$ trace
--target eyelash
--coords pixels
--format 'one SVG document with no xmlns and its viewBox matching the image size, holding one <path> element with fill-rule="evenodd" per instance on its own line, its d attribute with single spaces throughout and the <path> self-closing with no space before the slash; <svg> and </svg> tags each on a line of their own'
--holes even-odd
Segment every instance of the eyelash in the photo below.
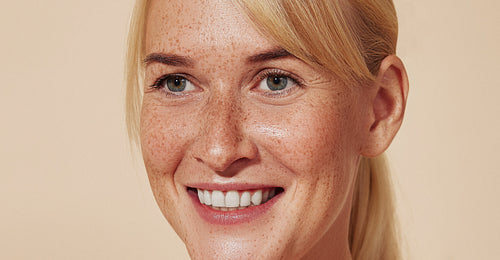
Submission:
<svg viewBox="0 0 500 260">
<path fill-rule="evenodd" d="M 303 81 L 299 78 L 288 72 L 278 69 L 266 69 L 261 71 L 257 78 L 258 78 L 258 85 L 263 80 L 265 80 L 269 77 L 275 76 L 289 79 L 293 85 L 297 87 L 304 87 Z M 165 89 L 165 81 L 173 77 L 181 77 L 189 81 L 191 81 L 183 74 L 165 74 L 160 77 L 151 85 L 149 87 L 163 92 L 167 95 L 178 96 L 182 96 L 188 93 L 180 92 L 178 93 Z M 273 98 L 278 98 L 286 95 L 294 89 L 294 86 L 282 90 L 267 92 L 263 92 L 263 95 Z M 255 86 L 251 89 L 259 87 Z"/>
<path fill-rule="evenodd" d="M 278 69 L 268 69 L 261 72 L 262 73 L 258 76 L 259 80 L 259 84 L 262 80 L 266 80 L 269 77 L 275 76 L 290 79 L 292 84 L 296 85 L 296 87 L 302 87 L 304 86 L 303 81 L 299 78 L 288 72 Z M 283 90 L 277 91 L 268 92 L 264 92 L 264 95 L 269 96 L 267 97 L 278 98 L 284 96 L 286 96 L 289 92 L 293 91 L 294 87 L 293 86 Z"/>
<path fill-rule="evenodd" d="M 185 79 L 189 82 L 188 77 L 183 74 L 165 74 L 156 79 L 154 83 L 148 87 L 164 92 L 163 93 L 170 96 L 182 96 L 187 94 L 188 93 L 180 92 L 176 93 L 165 88 L 165 81 L 169 79 L 169 78 L 180 77 Z"/>
<path fill-rule="evenodd" d="M 152 85 L 150 85 L 151 88 L 155 88 L 157 89 L 163 87 L 163 82 L 167 79 L 173 75 L 169 74 L 166 74 L 164 75 L 163 75 L 156 80 Z"/>
</svg>

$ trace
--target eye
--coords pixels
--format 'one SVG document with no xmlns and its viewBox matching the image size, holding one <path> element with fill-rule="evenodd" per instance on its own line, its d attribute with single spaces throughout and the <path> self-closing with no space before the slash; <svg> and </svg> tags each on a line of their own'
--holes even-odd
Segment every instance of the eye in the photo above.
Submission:
<svg viewBox="0 0 500 260">
<path fill-rule="evenodd" d="M 164 75 L 155 82 L 151 87 L 158 89 L 162 89 L 165 91 L 172 93 L 176 93 L 194 91 L 196 88 L 193 83 L 188 80 L 184 77 L 179 75 Z"/>
<path fill-rule="evenodd" d="M 285 89 L 288 85 L 288 79 L 289 78 L 277 75 L 276 75 L 272 76 L 269 76 L 264 80 L 261 82 L 259 86 L 260 88 L 265 90 L 266 88 L 272 91 L 277 91 Z M 264 84 L 265 84 L 265 86 L 261 86 Z"/>
<path fill-rule="evenodd" d="M 255 90 L 262 93 L 266 95 L 285 95 L 294 90 L 298 86 L 300 86 L 299 81 L 297 80 L 287 73 L 280 70 L 270 70 L 272 71 L 267 71 L 263 73 L 260 77 L 261 80 Z"/>
</svg>

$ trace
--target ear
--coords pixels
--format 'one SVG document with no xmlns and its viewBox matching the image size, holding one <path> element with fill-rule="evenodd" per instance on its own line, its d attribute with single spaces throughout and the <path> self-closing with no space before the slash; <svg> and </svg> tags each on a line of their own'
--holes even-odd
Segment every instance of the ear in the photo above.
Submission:
<svg viewBox="0 0 500 260">
<path fill-rule="evenodd" d="M 373 87 L 375 87 L 374 93 L 371 99 L 370 111 L 370 123 L 366 142 L 362 148 L 361 154 L 366 157 L 375 157 L 383 153 L 391 143 L 402 123 L 404 115 L 409 87 L 408 79 L 405 68 L 401 60 L 397 56 L 389 55 L 382 61 Z"/>
</svg>

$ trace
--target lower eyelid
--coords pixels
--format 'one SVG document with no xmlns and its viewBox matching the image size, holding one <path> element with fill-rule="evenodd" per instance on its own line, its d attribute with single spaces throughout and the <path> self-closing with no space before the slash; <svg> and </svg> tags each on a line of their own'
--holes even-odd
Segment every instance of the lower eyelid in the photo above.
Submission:
<svg viewBox="0 0 500 260">
<path fill-rule="evenodd" d="M 268 90 L 268 91 L 259 88 L 258 94 L 269 98 L 276 98 L 285 97 L 291 94 L 299 88 L 302 87 L 294 81 L 293 80 L 289 80 L 292 81 L 288 84 L 292 84 L 284 89 L 275 91 Z"/>
</svg>

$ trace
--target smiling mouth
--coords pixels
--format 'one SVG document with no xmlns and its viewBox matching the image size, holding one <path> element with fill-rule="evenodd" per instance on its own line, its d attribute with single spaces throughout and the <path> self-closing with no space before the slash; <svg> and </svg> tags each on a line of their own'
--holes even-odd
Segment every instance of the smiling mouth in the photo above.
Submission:
<svg viewBox="0 0 500 260">
<path fill-rule="evenodd" d="M 210 190 L 206 190 L 188 187 L 188 192 L 197 193 L 198 199 L 201 204 L 206 205 L 215 210 L 224 211 L 231 211 L 240 210 L 260 205 L 265 203 L 284 191 L 283 188 L 279 187 L 251 190 L 234 190 L 228 191 Z"/>
</svg>

